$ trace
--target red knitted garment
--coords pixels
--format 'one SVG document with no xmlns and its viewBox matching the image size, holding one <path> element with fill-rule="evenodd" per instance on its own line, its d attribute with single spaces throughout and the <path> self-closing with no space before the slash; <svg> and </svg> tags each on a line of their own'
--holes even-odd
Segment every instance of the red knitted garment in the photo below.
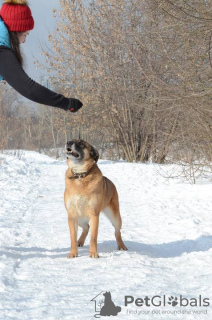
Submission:
<svg viewBox="0 0 212 320">
<path fill-rule="evenodd" d="M 0 15 L 3 20 L 9 31 L 19 32 L 23 32 L 34 29 L 34 20 L 32 16 L 31 11 L 27 4 L 27 1 L 22 0 L 5 0 L 3 4 L 0 11 Z"/>
</svg>

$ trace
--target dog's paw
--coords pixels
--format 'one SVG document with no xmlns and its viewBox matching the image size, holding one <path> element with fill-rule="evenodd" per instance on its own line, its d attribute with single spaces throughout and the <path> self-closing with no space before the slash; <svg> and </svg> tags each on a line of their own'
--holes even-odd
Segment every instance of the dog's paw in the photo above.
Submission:
<svg viewBox="0 0 212 320">
<path fill-rule="evenodd" d="M 69 259 L 75 258 L 78 257 L 78 253 L 73 253 L 69 252 L 71 253 L 66 257 Z"/>
<path fill-rule="evenodd" d="M 119 245 L 118 246 L 118 250 L 123 250 L 128 251 L 128 248 L 123 244 Z"/>
<path fill-rule="evenodd" d="M 84 243 L 83 241 L 78 240 L 78 247 L 83 247 Z"/>
<path fill-rule="evenodd" d="M 97 252 L 95 253 L 91 253 L 88 255 L 92 258 L 99 258 L 99 256 Z"/>
</svg>

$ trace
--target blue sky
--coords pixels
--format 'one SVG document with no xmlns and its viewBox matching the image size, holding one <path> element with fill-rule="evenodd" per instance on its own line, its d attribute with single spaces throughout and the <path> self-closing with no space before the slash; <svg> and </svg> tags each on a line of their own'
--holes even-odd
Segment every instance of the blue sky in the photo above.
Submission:
<svg viewBox="0 0 212 320">
<path fill-rule="evenodd" d="M 59 4 L 58 0 L 29 0 L 28 2 L 32 12 L 33 17 L 35 22 L 35 26 L 28 37 L 26 43 L 21 46 L 23 54 L 24 52 L 25 62 L 25 69 L 27 73 L 30 77 L 40 83 L 40 76 L 45 75 L 45 71 L 40 68 L 36 71 L 36 66 L 32 63 L 37 59 L 42 61 L 42 57 L 41 53 L 42 51 L 41 46 L 45 47 L 45 45 L 48 45 L 48 34 L 53 31 L 55 26 L 56 20 L 53 16 L 52 10 L 55 8 L 59 8 Z"/>
</svg>

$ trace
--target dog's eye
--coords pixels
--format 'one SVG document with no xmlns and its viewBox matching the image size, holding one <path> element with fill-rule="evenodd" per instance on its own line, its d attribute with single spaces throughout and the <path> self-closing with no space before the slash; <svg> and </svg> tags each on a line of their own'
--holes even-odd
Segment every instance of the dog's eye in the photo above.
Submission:
<svg viewBox="0 0 212 320">
<path fill-rule="evenodd" d="M 80 147 L 85 147 L 84 141 L 83 143 L 82 140 L 79 144 Z"/>
</svg>

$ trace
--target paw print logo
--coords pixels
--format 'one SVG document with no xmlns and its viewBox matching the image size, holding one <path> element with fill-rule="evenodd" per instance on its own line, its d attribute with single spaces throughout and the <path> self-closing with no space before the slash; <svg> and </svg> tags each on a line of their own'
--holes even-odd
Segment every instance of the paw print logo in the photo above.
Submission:
<svg viewBox="0 0 212 320">
<path fill-rule="evenodd" d="M 174 307 L 178 304 L 177 297 L 174 297 L 172 296 L 167 299 L 169 300 L 168 304 Z"/>
</svg>

